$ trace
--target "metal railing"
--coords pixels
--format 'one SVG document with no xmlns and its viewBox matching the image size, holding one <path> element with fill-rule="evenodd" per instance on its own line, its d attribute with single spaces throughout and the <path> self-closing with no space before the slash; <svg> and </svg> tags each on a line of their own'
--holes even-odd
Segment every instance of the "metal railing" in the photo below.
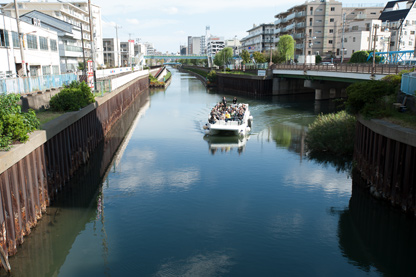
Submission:
<svg viewBox="0 0 416 277">
<path fill-rule="evenodd" d="M 0 79 L 0 93 L 17 93 L 21 94 L 42 91 L 59 88 L 72 82 L 78 80 L 77 74 L 70 73 L 72 74 L 53 75 L 34 77 L 14 78 L 4 79 Z"/>
<path fill-rule="evenodd" d="M 402 75 L 401 84 L 401 91 L 406 94 L 414 96 L 416 95 L 416 76 L 412 76 L 408 73 Z"/>
<path fill-rule="evenodd" d="M 372 63 L 366 64 L 355 64 L 343 63 L 343 64 L 323 65 L 319 64 L 315 65 L 311 64 L 274 64 L 272 69 L 291 70 L 301 70 L 305 71 L 309 70 L 316 71 L 345 72 L 352 73 L 373 73 Z M 381 74 L 385 75 L 394 74 L 398 74 L 402 70 L 408 70 L 414 68 L 414 66 L 400 65 L 376 64 L 374 68 L 374 74 Z"/>
</svg>

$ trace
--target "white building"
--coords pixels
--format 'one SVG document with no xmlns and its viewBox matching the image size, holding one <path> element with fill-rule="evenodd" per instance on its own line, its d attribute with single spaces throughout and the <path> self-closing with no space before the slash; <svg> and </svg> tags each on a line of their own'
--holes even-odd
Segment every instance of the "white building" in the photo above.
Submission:
<svg viewBox="0 0 416 277">
<path fill-rule="evenodd" d="M 134 40 L 129 40 L 126 42 L 120 42 L 121 60 L 121 66 L 125 67 L 130 65 L 134 56 Z"/>
<path fill-rule="evenodd" d="M 242 39 L 241 38 L 242 49 L 246 49 L 250 53 L 268 51 L 270 50 L 270 48 L 274 49 L 274 33 L 275 25 L 272 23 L 267 24 L 253 25 L 253 28 L 247 31 L 250 34 Z"/>
<path fill-rule="evenodd" d="M 225 46 L 225 42 L 223 37 L 213 36 L 211 35 L 207 40 L 207 54 L 208 56 L 213 58 L 217 52 L 221 51 Z"/>
<path fill-rule="evenodd" d="M 42 75 L 46 75 L 59 74 L 59 63 L 60 61 L 58 47 L 58 36 L 56 31 L 49 30 L 24 22 L 20 22 L 20 29 L 23 35 L 24 55 L 28 73 L 30 73 L 26 75 L 34 77 Z M 10 76 L 23 76 L 22 65 L 22 59 L 20 49 L 19 39 L 16 19 L 2 14 L 0 14 L 0 75 L 6 74 Z"/>
<path fill-rule="evenodd" d="M 201 55 L 203 50 L 202 51 L 201 45 L 202 41 L 201 37 L 196 37 L 188 36 L 188 54 L 191 55 Z"/>
<path fill-rule="evenodd" d="M 238 56 L 240 54 L 241 46 L 242 46 L 240 40 L 239 40 L 236 38 L 232 39 L 229 39 L 225 41 L 225 47 L 229 47 L 233 49 L 233 54 L 234 56 Z"/>
<path fill-rule="evenodd" d="M 416 10 L 415 1 L 391 1 L 387 3 L 382 13 L 379 18 L 382 22 L 382 26 L 387 29 L 391 32 L 390 49 L 391 51 L 395 51 L 414 50 L 415 48 L 416 15 Z"/>
<path fill-rule="evenodd" d="M 365 20 L 363 21 L 355 21 L 351 22 L 346 26 L 344 36 L 344 45 L 343 43 L 344 51 L 344 58 L 350 58 L 354 52 L 358 51 L 367 50 L 373 50 L 374 46 L 374 37 L 376 40 L 376 51 L 383 52 L 389 51 L 390 33 L 381 27 L 381 20 Z M 338 47 L 341 49 L 342 47 L 342 38 Z M 377 33 L 374 32 L 377 27 Z"/>
<path fill-rule="evenodd" d="M 18 2 L 19 15 L 21 15 L 36 10 L 54 17 L 78 27 L 82 26 L 84 34 L 84 38 L 86 41 L 86 48 L 90 48 L 91 37 L 90 30 L 88 4 L 87 2 L 51 2 L 34 0 L 30 0 L 27 2 Z M 96 61 L 98 65 L 103 65 L 103 55 L 99 54 L 102 50 L 102 28 L 100 7 L 92 4 L 93 29 L 95 34 L 96 52 L 97 52 Z M 15 17 L 15 13 L 14 2 L 6 4 L 2 7 L 3 13 L 12 17 Z M 81 40 L 77 43 L 81 46 Z M 87 56 L 91 56 L 88 52 Z"/>
</svg>

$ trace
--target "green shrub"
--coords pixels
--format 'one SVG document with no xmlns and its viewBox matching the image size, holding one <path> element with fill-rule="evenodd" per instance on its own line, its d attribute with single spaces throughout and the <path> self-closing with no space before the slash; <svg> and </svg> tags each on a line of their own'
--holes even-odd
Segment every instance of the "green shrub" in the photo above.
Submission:
<svg viewBox="0 0 416 277">
<path fill-rule="evenodd" d="M 389 115 L 391 112 L 391 107 L 390 103 L 392 103 L 394 96 L 395 91 L 395 87 L 394 83 L 381 81 L 365 81 L 363 82 L 358 82 L 351 85 L 347 88 L 347 92 L 348 98 L 345 104 L 348 112 L 354 114 L 360 114 L 367 118 L 376 117 L 381 117 Z"/>
<path fill-rule="evenodd" d="M 392 75 L 388 75 L 382 78 L 381 80 L 386 82 L 390 83 L 396 87 L 398 87 L 401 83 L 401 75 L 391 74 Z"/>
<path fill-rule="evenodd" d="M 85 82 L 78 82 L 74 81 L 68 86 L 61 90 L 61 92 L 52 97 L 50 101 L 50 106 L 52 110 L 57 111 L 76 111 L 92 103 L 95 101 L 94 96 L 91 90 Z"/>
<path fill-rule="evenodd" d="M 324 114 L 319 115 L 310 126 L 305 140 L 308 149 L 311 153 L 328 152 L 337 155 L 352 155 L 354 147 L 355 126 L 356 122 L 355 117 L 350 115 L 345 111 L 341 111 L 341 112 L 323 115 Z"/>
<path fill-rule="evenodd" d="M 210 83 L 216 83 L 217 79 L 217 76 L 215 70 L 211 70 L 207 75 L 207 78 Z"/>
<path fill-rule="evenodd" d="M 21 113 L 21 107 L 17 104 L 21 96 L 17 94 L 0 94 L 0 150 L 7 150 L 12 142 L 15 141 L 25 142 L 29 138 L 28 133 L 32 132 L 38 128 L 40 124 L 33 110 L 31 110 L 27 113 Z"/>
<path fill-rule="evenodd" d="M 226 72 L 231 72 L 231 69 L 227 67 L 226 70 Z"/>
</svg>

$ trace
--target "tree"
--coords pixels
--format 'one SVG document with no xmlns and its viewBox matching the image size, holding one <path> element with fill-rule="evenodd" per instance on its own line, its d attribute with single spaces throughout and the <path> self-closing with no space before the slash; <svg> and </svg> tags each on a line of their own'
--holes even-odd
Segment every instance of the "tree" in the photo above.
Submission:
<svg viewBox="0 0 416 277">
<path fill-rule="evenodd" d="M 294 58 L 295 41 L 294 40 L 292 36 L 288 35 L 282 35 L 284 36 L 280 36 L 280 39 L 277 46 L 278 47 L 279 55 L 284 62 L 286 62 Z"/>
<path fill-rule="evenodd" d="M 315 63 L 318 64 L 322 62 L 322 57 L 320 55 L 316 55 L 315 58 Z"/>
<path fill-rule="evenodd" d="M 372 63 L 372 59 L 368 60 L 367 61 L 369 54 L 373 51 L 369 51 L 364 50 L 360 51 L 354 52 L 349 61 L 349 63 Z M 380 56 L 376 56 L 376 58 L 375 62 L 378 63 L 381 61 L 381 57 Z"/>
<path fill-rule="evenodd" d="M 254 52 L 253 55 L 253 57 L 256 63 L 265 63 L 266 61 L 266 60 L 262 53 L 258 52 Z"/>
<path fill-rule="evenodd" d="M 250 59 L 250 55 L 248 51 L 245 49 L 241 52 L 240 56 L 242 59 L 244 64 L 247 63 L 249 63 Z"/>
<path fill-rule="evenodd" d="M 216 64 L 218 66 L 222 66 L 228 63 L 229 59 L 231 59 L 233 55 L 233 51 L 231 47 L 227 47 L 218 52 L 217 53 L 214 58 L 214 64 Z"/>
</svg>

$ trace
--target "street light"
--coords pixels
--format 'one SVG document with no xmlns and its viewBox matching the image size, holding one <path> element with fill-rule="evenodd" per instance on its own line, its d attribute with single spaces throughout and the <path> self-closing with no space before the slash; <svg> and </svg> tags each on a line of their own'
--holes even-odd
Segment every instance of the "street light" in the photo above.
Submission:
<svg viewBox="0 0 416 277">
<path fill-rule="evenodd" d="M 373 25 L 373 26 L 375 30 L 374 34 L 374 38 L 373 55 L 372 72 L 372 74 L 370 75 L 374 76 L 375 74 L 375 55 L 376 47 L 377 33 L 377 29 L 380 27 L 378 26 L 380 25 L 377 24 Z"/>
<path fill-rule="evenodd" d="M 305 31 L 305 38 L 304 53 L 304 65 L 306 65 L 307 55 L 307 45 L 308 39 L 307 39 L 308 37 Z M 309 44 L 309 49 L 313 44 L 313 42 L 312 41 L 316 39 L 316 37 L 311 37 L 312 40 Z"/>
</svg>

